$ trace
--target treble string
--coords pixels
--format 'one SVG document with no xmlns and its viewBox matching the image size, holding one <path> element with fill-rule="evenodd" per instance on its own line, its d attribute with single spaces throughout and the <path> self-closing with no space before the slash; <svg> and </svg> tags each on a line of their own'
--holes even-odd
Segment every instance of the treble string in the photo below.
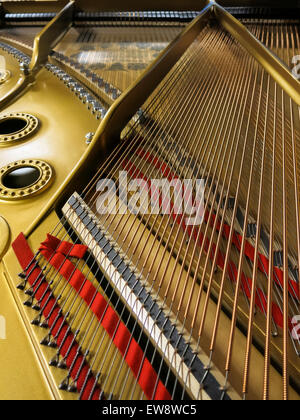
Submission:
<svg viewBox="0 0 300 420">
<path fill-rule="evenodd" d="M 194 227 L 191 232 L 189 241 L 189 245 L 186 249 L 185 258 L 184 256 L 183 261 L 185 261 L 187 254 L 187 252 L 191 242 L 191 239 L 194 235 Z M 211 184 L 210 190 L 207 195 L 209 197 L 211 194 L 213 184 L 214 186 L 214 181 L 215 173 L 214 175 Z M 196 240 L 196 244 L 191 258 L 191 263 L 193 260 L 195 255 L 195 251 L 197 247 L 197 241 Z M 180 273 L 178 276 L 178 282 L 181 277 L 183 269 L 182 267 Z M 184 322 L 181 333 L 180 334 L 184 331 L 185 323 L 186 322 Z M 216 196 L 218 189 L 218 187 L 216 187 L 215 192 L 215 196 Z M 218 130 L 217 128 L 217 132 L 223 131 L 219 128 Z M 201 243 L 205 243 L 206 234 L 205 236 L 204 234 L 204 242 Z M 169 276 L 172 278 L 174 276 L 174 272 L 173 270 L 173 275 Z M 176 321 L 178 318 L 179 312 L 178 314 L 177 312 Z M 175 238 L 174 243 L 176 243 L 177 239 L 178 238 Z M 183 240 L 180 247 L 180 249 L 183 245 Z M 207 206 L 209 202 L 209 200 L 208 199 L 207 202 Z M 224 159 L 223 158 L 223 162 L 222 167 L 224 163 Z M 181 360 L 183 364 L 183 357 Z M 207 172 L 211 172 L 211 168 L 210 170 Z M 168 293 L 169 292 L 164 293 L 167 295 Z M 175 392 L 176 383 L 174 389 Z M 199 253 L 201 256 L 201 251 Z M 221 156 L 219 156 L 218 161 L 220 157 Z M 180 308 L 181 304 L 179 304 Z M 235 101 L 231 102 L 234 103 L 234 102 Z M 184 265 L 180 266 L 183 267 L 183 266 Z M 181 368 L 177 369 L 180 370 L 180 369 Z M 173 393 L 174 396 L 174 392 Z"/>
<path fill-rule="evenodd" d="M 133 255 L 135 252 L 135 248 L 132 252 Z M 157 230 L 160 231 L 160 225 Z M 150 291 L 150 294 L 153 287 L 153 284 Z M 145 225 L 146 227 L 147 223 L 145 223 Z M 146 278 L 146 282 L 147 284 L 147 280 Z M 129 246 L 130 248 L 131 243 Z M 147 240 L 144 241 L 147 242 Z M 150 251 L 149 255 L 151 253 Z M 134 233 L 133 236 L 134 238 Z M 145 228 L 144 229 L 145 231 Z M 150 233 L 151 235 L 151 232 Z M 148 234 L 149 236 L 149 233 Z"/>
<path fill-rule="evenodd" d="M 236 160 L 238 147 L 238 142 L 236 142 L 233 160 L 231 156 L 234 149 L 234 143 L 232 140 L 229 155 L 227 158 L 227 164 L 220 194 L 218 185 L 220 181 L 220 177 L 219 177 L 212 203 L 214 203 L 219 194 L 219 203 L 215 215 L 215 221 L 213 230 L 210 237 L 213 239 L 220 210 L 223 202 L 222 198 L 224 194 L 224 191 L 229 169 L 231 165 L 231 179 Z M 235 130 L 233 134 L 233 138 L 237 138 L 236 137 L 241 110 L 238 106 L 239 102 L 232 99 L 230 103 L 235 104 L 235 110 L 230 109 L 230 115 L 235 116 L 238 111 L 238 116 L 232 118 L 232 121 L 236 121 Z M 184 333 L 185 324 L 187 319 L 193 293 L 193 288 L 192 286 L 186 307 L 181 333 Z M 232 87 L 231 89 L 237 92 L 237 98 L 241 94 L 243 78 L 247 75 L 246 66 L 245 64 L 245 72 L 240 74 L 238 83 L 239 89 Z M 209 248 L 206 253 L 206 262 L 203 270 L 203 274 L 205 273 L 208 261 L 211 256 L 212 240 L 211 240 Z M 192 263 L 194 259 L 196 247 L 194 249 L 186 276 L 187 278 L 190 274 L 192 269 Z M 214 206 L 212 204 L 207 223 L 207 227 L 209 226 L 209 222 L 213 213 Z M 184 299 L 184 294 L 183 294 L 178 305 L 178 310 L 181 307 Z M 189 343 L 192 338 L 193 332 L 193 328 L 191 328 L 190 336 L 187 341 Z M 184 391 L 186 389 L 188 378 L 188 374 L 185 381 Z M 203 243 L 205 243 L 207 234 L 207 228 L 204 236 Z M 246 91 L 246 83 L 244 86 L 243 99 Z M 228 123 L 227 127 L 224 131 L 226 137 L 228 129 Z M 203 283 L 203 275 L 200 284 L 200 288 Z M 226 209 L 226 201 L 225 203 L 223 217 Z M 179 369 L 183 361 L 183 357 L 180 362 Z M 207 296 L 207 300 L 210 294 L 208 289 Z M 219 234 L 222 235 L 222 226 Z M 201 257 L 202 251 L 200 251 L 199 260 Z M 227 191 L 227 198 L 229 194 L 229 188 Z M 217 256 L 217 252 L 215 252 L 215 257 Z M 201 386 L 198 391 L 201 392 Z M 221 169 L 218 173 L 222 173 Z M 207 196 L 211 196 L 209 192 Z M 190 365 L 188 369 L 192 369 Z M 181 272 L 178 278 L 181 277 Z M 222 165 L 224 165 L 224 159 Z M 195 274 L 193 278 L 196 278 Z M 204 310 L 203 312 L 203 318 L 204 316 Z M 176 383 L 174 387 L 175 390 Z M 248 86 L 249 88 L 249 81 Z"/>
</svg>

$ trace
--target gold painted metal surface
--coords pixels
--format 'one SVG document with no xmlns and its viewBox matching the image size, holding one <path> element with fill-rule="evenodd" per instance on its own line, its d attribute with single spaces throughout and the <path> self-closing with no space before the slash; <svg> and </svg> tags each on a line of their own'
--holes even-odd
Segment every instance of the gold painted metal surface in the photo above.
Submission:
<svg viewBox="0 0 300 420">
<path fill-rule="evenodd" d="M 10 229 L 7 223 L 4 218 L 0 216 L 0 261 L 7 250 L 8 250 L 10 238 Z"/>
<path fill-rule="evenodd" d="M 10 357 L 0 359 L 1 372 L 3 370 L 3 377 L 6 381 L 0 381 L 0 399 L 20 399 L 59 400 L 63 398 L 58 391 L 52 376 L 51 370 L 45 357 L 53 355 L 53 351 L 46 349 L 44 356 L 41 350 L 40 342 L 44 335 L 44 331 L 33 328 L 30 322 L 37 313 L 32 310 L 24 310 L 23 299 L 17 294 L 15 281 L 18 276 L 17 262 L 14 254 L 11 250 L 5 257 L 6 263 L 1 264 L 1 280 L 0 287 L 4 295 L 9 295 L 7 302 L 1 310 L 7 321 L 7 339 L 3 343 L 1 350 L 1 354 L 7 352 L 10 347 L 17 350 L 12 352 Z M 9 380 L 9 371 L 17 372 L 21 372 L 19 380 L 13 381 Z M 41 227 L 37 241 L 42 240 L 44 231 Z M 56 217 L 53 213 L 49 218 L 53 224 L 57 222 Z M 13 334 L 14 325 L 18 334 Z M 20 354 L 22 354 L 24 359 L 20 359 Z M 16 345 L 16 339 L 20 340 Z M 7 269 L 6 264 L 11 268 Z M 34 236 L 32 240 L 34 244 Z"/>
<path fill-rule="evenodd" d="M 19 267 L 14 253 L 11 251 L 5 256 L 5 276 L 18 305 L 18 310 L 22 316 L 25 326 L 30 331 L 30 343 L 22 343 L 19 345 L 27 345 L 28 348 L 34 349 L 39 365 L 38 369 L 34 366 L 26 354 L 24 354 L 25 363 L 35 371 L 43 370 L 44 379 L 41 382 L 38 377 L 33 377 L 31 381 L 31 387 L 29 391 L 35 390 L 34 395 L 41 399 L 74 400 L 78 400 L 78 394 L 59 390 L 58 385 L 66 378 L 66 371 L 49 366 L 49 362 L 56 354 L 56 349 L 52 349 L 40 345 L 40 341 L 46 336 L 47 330 L 31 325 L 31 321 L 37 316 L 37 312 L 23 306 L 21 301 L 26 299 L 26 295 L 22 292 L 17 291 Z M 29 243 L 33 250 L 36 248 L 44 241 L 49 230 L 49 226 L 56 225 L 60 222 L 57 216 L 53 211 L 45 221 L 31 237 Z M 28 396 L 22 390 L 23 382 L 14 384 L 9 381 L 6 385 L 6 390 L 2 395 L 1 382 L 0 385 L 0 395 L 12 396 L 16 389 L 20 396 L 30 400 L 30 395 Z M 6 364 L 1 365 L 2 360 L 0 358 L 0 367 L 4 370 L 6 375 L 9 376 L 9 370 L 14 369 L 13 363 Z M 125 366 L 120 375 L 124 378 L 128 375 L 128 371 Z M 70 289 L 64 289 L 62 299 L 66 298 L 70 292 Z M 105 339 L 105 345 L 109 346 L 111 340 L 108 334 Z M 79 314 L 84 315 L 87 306 L 84 305 Z M 62 288 L 55 290 L 55 296 L 57 297 Z M 87 268 L 84 273 L 93 279 Z M 96 329 L 98 324 L 95 320 L 92 326 Z M 130 380 L 133 385 L 135 380 L 131 375 Z M 103 334 L 104 330 L 101 328 L 98 334 Z M 117 372 L 118 363 L 113 371 Z M 136 390 L 136 398 L 140 391 Z M 101 361 L 101 355 L 99 355 L 99 364 Z M 78 311 L 74 307 L 74 313 Z M 8 346 L 13 344 L 11 340 Z"/>
<path fill-rule="evenodd" d="M 78 98 L 75 94 L 51 73 L 44 68 L 37 77 L 34 88 L 28 91 L 17 101 L 6 109 L 5 113 L 16 112 L 23 113 L 25 109 L 29 114 L 36 116 L 40 122 L 40 127 L 37 133 L 20 143 L 13 143 L 11 147 L 1 148 L 1 166 L 5 166 L 14 161 L 25 160 L 38 160 L 47 162 L 53 169 L 55 173 L 54 181 L 48 189 L 41 194 L 28 200 L 22 200 L 18 205 L 1 200 L 1 213 L 11 227 L 13 238 L 34 220 L 42 210 L 77 164 L 81 157 L 87 150 L 85 139 L 86 134 L 95 131 L 99 123 L 96 118 Z M 65 109 L 63 114 L 61 108 L 57 106 L 58 102 Z M 78 116 L 74 120 L 74 115 Z M 18 217 L 21 213 L 22 217 Z"/>
<path fill-rule="evenodd" d="M 0 77 L 0 84 L 2 84 L 8 81 L 11 76 L 11 74 L 9 70 L 1 70 Z"/>
<path fill-rule="evenodd" d="M 0 314 L 5 318 L 6 324 L 6 339 L 0 339 L 0 355 L 1 353 L 0 364 L 1 373 L 0 382 L 0 400 L 36 400 L 54 399 L 54 396 L 45 379 L 45 375 L 35 349 L 32 345 L 28 331 L 25 326 L 18 307 L 15 302 L 10 288 L 4 275 L 4 267 L 2 263 L 0 265 L 0 285 L 1 305 Z"/>
<path fill-rule="evenodd" d="M 19 94 L 20 96 L 30 84 L 33 80 L 28 77 L 22 75 L 15 86 L 10 92 L 1 98 L 0 104 L 0 108 L 1 110 L 10 104 L 10 102 L 17 98 L 18 98 Z"/>
<path fill-rule="evenodd" d="M 19 63 L 16 59 L 16 58 L 1 49 L 2 60 L 4 60 L 5 66 L 5 70 L 9 71 L 10 73 L 10 77 L 7 81 L 2 84 L 0 84 L 0 96 L 2 97 L 4 96 L 14 88 L 17 83 L 19 78 L 19 74 L 20 70 Z M 2 64 L 3 66 L 3 61 Z"/>
<path fill-rule="evenodd" d="M 21 50 L 22 46 L 26 47 L 25 53 L 28 53 L 32 54 L 32 50 L 36 36 L 42 31 L 43 27 L 38 26 L 36 27 L 15 27 L 9 28 L 11 27 L 0 28 L 0 35 L 1 39 L 8 41 L 12 45 L 17 45 Z"/>
</svg>

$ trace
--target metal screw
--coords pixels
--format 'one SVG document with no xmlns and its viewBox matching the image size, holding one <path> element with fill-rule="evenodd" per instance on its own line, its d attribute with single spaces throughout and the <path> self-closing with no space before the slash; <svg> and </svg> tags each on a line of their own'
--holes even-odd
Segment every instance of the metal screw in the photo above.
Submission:
<svg viewBox="0 0 300 420">
<path fill-rule="evenodd" d="M 85 136 L 86 142 L 86 144 L 89 144 L 87 145 L 91 144 L 92 141 L 94 137 L 95 133 L 89 132 L 91 133 L 89 133 Z"/>
<path fill-rule="evenodd" d="M 20 65 L 21 73 L 22 71 L 24 75 L 27 76 L 31 73 L 30 72 L 28 65 L 24 62 L 21 62 Z"/>
</svg>

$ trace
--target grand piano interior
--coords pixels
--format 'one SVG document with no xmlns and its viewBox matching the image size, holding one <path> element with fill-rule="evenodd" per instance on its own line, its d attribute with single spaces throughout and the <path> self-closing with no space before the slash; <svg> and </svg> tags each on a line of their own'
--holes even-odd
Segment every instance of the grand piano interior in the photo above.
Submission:
<svg viewBox="0 0 300 420">
<path fill-rule="evenodd" d="M 0 13 L 0 399 L 81 400 L 300 400 L 300 301 L 299 277 L 300 255 L 300 2 L 296 0 L 218 0 L 178 0 L 28 1 L 1 1 Z M 201 201 L 201 221 L 191 222 L 184 212 L 187 202 L 195 213 Z M 124 192 L 124 188 L 138 180 L 138 189 Z M 197 187 L 201 179 L 203 199 L 199 200 Z M 117 188 L 100 187 L 109 179 Z M 164 187 L 169 186 L 169 201 L 163 198 Z M 161 180 L 160 186 L 153 188 L 153 180 Z M 185 199 L 184 206 L 177 205 L 179 198 Z M 100 212 L 101 204 L 108 212 Z"/>
</svg>

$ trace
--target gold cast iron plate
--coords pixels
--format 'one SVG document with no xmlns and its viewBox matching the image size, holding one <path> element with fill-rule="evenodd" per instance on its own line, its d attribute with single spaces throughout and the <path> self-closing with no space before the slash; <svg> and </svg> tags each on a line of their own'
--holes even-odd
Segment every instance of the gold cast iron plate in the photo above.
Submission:
<svg viewBox="0 0 300 420">
<path fill-rule="evenodd" d="M 4 84 L 4 83 L 10 79 L 11 75 L 10 71 L 8 70 L 0 70 L 0 85 Z"/>
</svg>

